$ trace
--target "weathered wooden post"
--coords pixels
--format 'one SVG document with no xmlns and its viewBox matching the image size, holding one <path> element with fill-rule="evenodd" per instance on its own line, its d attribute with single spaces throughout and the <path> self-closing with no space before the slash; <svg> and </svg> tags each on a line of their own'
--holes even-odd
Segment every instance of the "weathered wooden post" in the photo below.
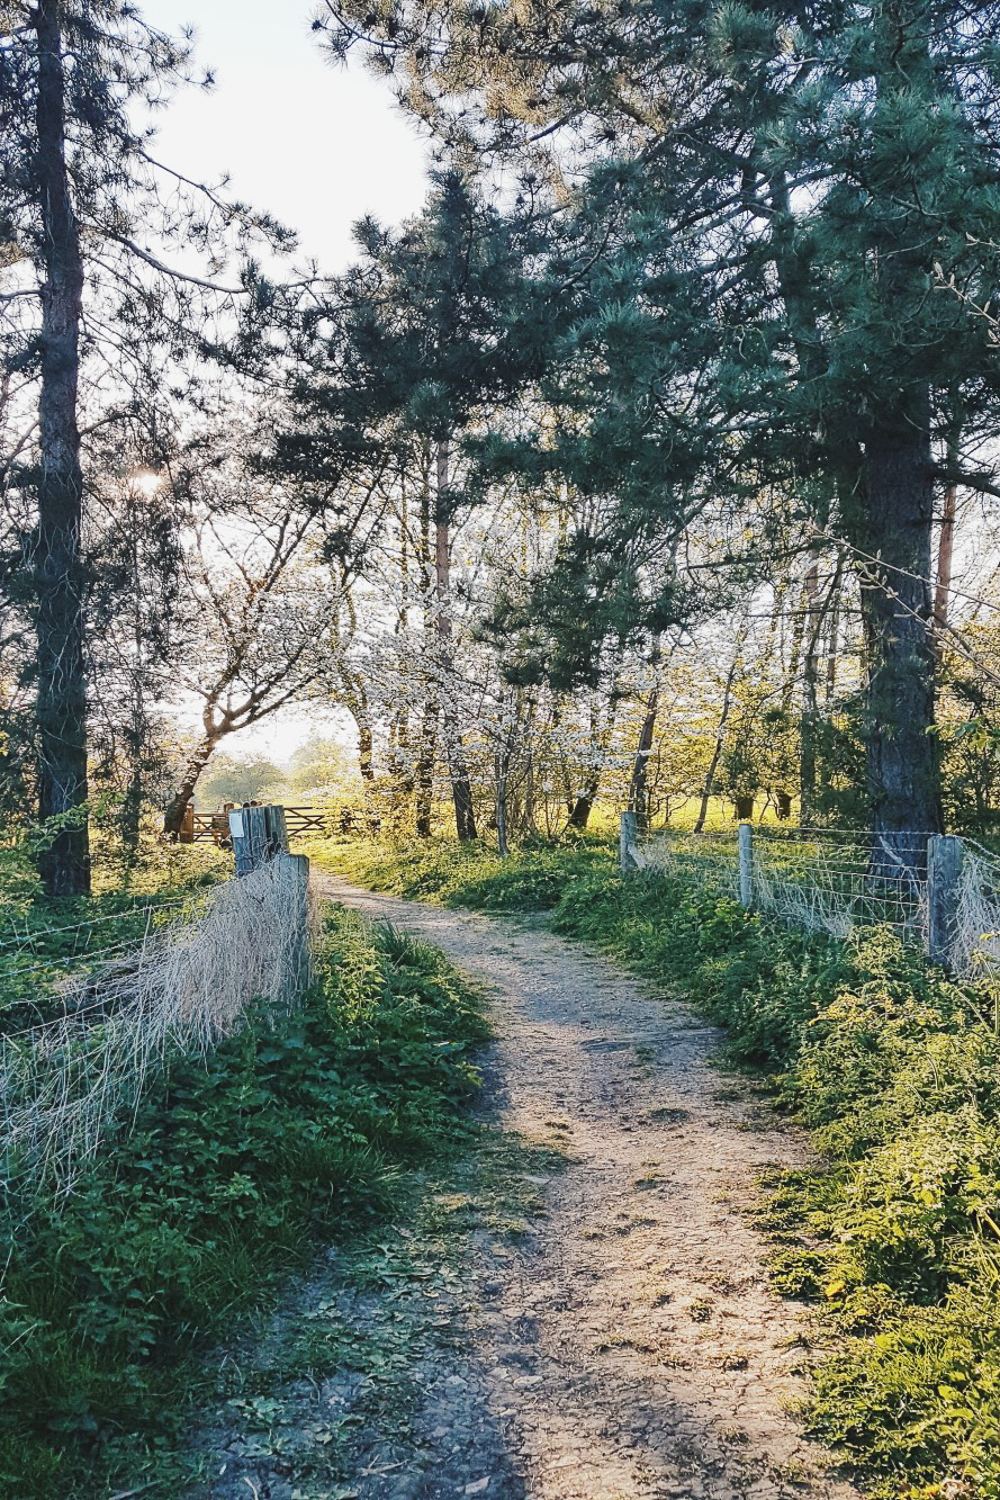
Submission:
<svg viewBox="0 0 1000 1500">
<path fill-rule="evenodd" d="M 963 840 L 957 836 L 931 835 L 928 840 L 927 891 L 927 951 L 931 961 L 946 966 L 949 962 L 956 934 L 960 883 L 963 864 Z"/>
<path fill-rule="evenodd" d="M 237 876 L 246 875 L 282 852 L 287 852 L 287 835 L 283 808 L 279 806 L 245 805 L 231 810 L 228 815 Z"/>
<path fill-rule="evenodd" d="M 632 852 L 638 842 L 638 821 L 636 812 L 626 811 L 621 814 L 620 849 L 620 865 L 622 877 L 634 875 L 637 868 Z"/>
<path fill-rule="evenodd" d="M 753 861 L 752 846 L 753 842 L 752 827 L 751 823 L 741 823 L 738 832 L 739 888 L 739 899 L 742 906 L 747 909 L 751 909 L 753 902 Z"/>
<path fill-rule="evenodd" d="M 282 950 L 281 961 L 283 971 L 282 990 L 289 1003 L 309 984 L 311 977 L 311 951 L 309 937 L 309 860 L 306 856 L 280 853 L 275 857 L 274 866 L 279 910 L 287 916 L 288 927 Z"/>
</svg>

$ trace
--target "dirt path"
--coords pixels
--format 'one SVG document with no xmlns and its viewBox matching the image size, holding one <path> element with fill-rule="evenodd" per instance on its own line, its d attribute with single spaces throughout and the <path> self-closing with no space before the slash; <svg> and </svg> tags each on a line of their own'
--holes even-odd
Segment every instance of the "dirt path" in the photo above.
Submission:
<svg viewBox="0 0 1000 1500">
<path fill-rule="evenodd" d="M 604 959 L 545 932 L 367 893 L 327 877 L 323 893 L 374 918 L 387 920 L 439 946 L 460 968 L 494 987 L 498 1037 L 492 1073 L 501 1125 L 535 1142 L 562 1145 L 568 1156 L 566 1170 L 533 1181 L 544 1211 L 519 1241 L 476 1229 L 476 1256 L 447 1305 L 466 1335 L 426 1358 L 417 1374 L 422 1392 L 410 1460 L 368 1465 L 345 1494 L 369 1497 L 484 1495 L 489 1500 L 637 1500 L 673 1496 L 691 1500 L 848 1500 L 859 1492 L 826 1471 L 822 1453 L 804 1439 L 791 1411 L 804 1395 L 800 1313 L 769 1293 L 762 1267 L 762 1245 L 742 1212 L 759 1171 L 803 1159 L 802 1137 L 707 1063 L 719 1036 L 680 1005 L 655 997 Z"/>
</svg>

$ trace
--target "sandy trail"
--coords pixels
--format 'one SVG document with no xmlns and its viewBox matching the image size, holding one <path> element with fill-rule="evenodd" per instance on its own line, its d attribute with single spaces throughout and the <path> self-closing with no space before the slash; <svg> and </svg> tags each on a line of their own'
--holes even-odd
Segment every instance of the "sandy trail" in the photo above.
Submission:
<svg viewBox="0 0 1000 1500">
<path fill-rule="evenodd" d="M 419 1371 L 424 1400 L 417 1426 L 419 1457 L 387 1474 L 360 1475 L 352 1492 L 362 1497 L 483 1495 L 493 1500 L 643 1500 L 652 1496 L 691 1500 L 846 1500 L 860 1493 L 829 1470 L 823 1452 L 805 1439 L 792 1411 L 804 1396 L 801 1310 L 771 1294 L 764 1275 L 762 1242 L 743 1214 L 759 1172 L 805 1159 L 804 1137 L 708 1064 L 720 1036 L 680 1004 L 658 997 L 603 958 L 544 931 L 372 894 L 329 876 L 320 883 L 324 895 L 438 945 L 457 966 L 493 988 L 497 1041 L 490 1072 L 500 1126 L 537 1141 L 564 1143 L 568 1169 L 538 1183 L 546 1211 L 521 1244 L 477 1231 L 477 1252 L 459 1303 L 470 1339 Z"/>
</svg>

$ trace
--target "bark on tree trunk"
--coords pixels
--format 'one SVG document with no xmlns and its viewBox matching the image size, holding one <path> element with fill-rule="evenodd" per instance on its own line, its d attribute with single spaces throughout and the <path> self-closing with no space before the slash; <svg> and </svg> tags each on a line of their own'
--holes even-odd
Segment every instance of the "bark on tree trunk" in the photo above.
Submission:
<svg viewBox="0 0 1000 1500">
<path fill-rule="evenodd" d="M 410 736 L 409 706 L 403 700 L 391 723 L 389 768 L 393 778 L 394 796 L 403 805 L 407 805 L 414 791 L 415 783 Z M 410 596 L 410 580 L 408 534 L 408 505 L 406 491 L 401 481 L 399 509 L 400 535 L 400 598 L 395 630 L 397 636 L 405 635 L 408 628 Z"/>
<path fill-rule="evenodd" d="M 809 827 L 815 814 L 816 772 L 816 729 L 818 713 L 818 642 L 820 611 L 818 562 L 814 560 L 806 573 L 804 587 L 807 621 L 807 641 L 803 664 L 803 697 L 800 724 L 800 823 Z"/>
<path fill-rule="evenodd" d="M 725 744 L 725 736 L 731 705 L 733 687 L 746 633 L 745 620 L 737 640 L 737 649 L 732 659 L 725 684 L 722 707 L 712 756 L 706 775 L 701 798 L 699 811 L 693 830 L 696 834 L 703 831 L 711 798 L 714 792 L 715 777 Z"/>
<path fill-rule="evenodd" d="M 628 810 L 635 813 L 638 831 L 647 833 L 649 826 L 648 767 L 653 741 L 658 710 L 658 690 L 655 686 L 649 693 L 644 719 L 641 727 L 628 795 Z"/>
<path fill-rule="evenodd" d="M 37 661 L 38 801 L 41 820 L 79 809 L 79 820 L 59 832 L 39 860 L 45 891 L 51 896 L 87 894 L 90 887 L 89 838 L 85 810 L 87 798 L 87 699 L 84 654 L 84 595 L 81 544 L 83 491 L 77 409 L 83 269 L 79 237 L 65 160 L 65 85 L 60 0 L 40 0 L 32 16 L 39 48 L 36 113 L 37 157 L 42 224 L 41 251 L 42 261 L 40 363 L 38 525 L 35 561 Z"/>
<path fill-rule="evenodd" d="M 366 722 L 360 722 L 358 726 L 359 764 L 360 774 L 364 782 L 370 785 L 375 779 L 373 760 L 373 735 L 370 725 Z"/>
<path fill-rule="evenodd" d="M 937 743 L 933 732 L 935 717 L 935 672 L 930 575 L 933 513 L 929 403 L 926 395 L 913 421 L 874 434 L 866 444 L 864 472 L 865 521 L 863 546 L 878 561 L 865 564 L 862 582 L 862 610 L 867 652 L 867 776 L 877 847 L 918 872 L 925 860 L 924 839 L 911 837 L 942 830 Z"/>
<path fill-rule="evenodd" d="M 502 857 L 507 857 L 509 853 L 507 833 L 507 781 L 510 759 L 509 747 L 496 751 L 494 759 L 495 816 L 497 836 L 498 854 Z"/>
<path fill-rule="evenodd" d="M 375 781 L 374 760 L 374 739 L 369 706 L 369 701 L 364 679 L 360 674 L 343 668 L 341 672 L 344 705 L 354 721 L 358 739 L 358 756 L 359 774 L 368 788 Z"/>
<path fill-rule="evenodd" d="M 438 445 L 436 466 L 437 492 L 437 512 L 435 532 L 435 579 L 437 606 L 437 629 L 440 645 L 440 668 L 445 687 L 445 704 L 443 718 L 443 731 L 454 805 L 457 837 L 462 842 L 475 840 L 477 833 L 470 777 L 461 736 L 448 687 L 453 668 L 453 639 L 448 607 L 450 588 L 450 530 L 444 507 L 449 481 L 450 452 L 447 442 Z"/>
<path fill-rule="evenodd" d="M 587 785 L 576 797 L 569 815 L 567 827 L 580 831 L 586 830 L 599 787 L 599 779 L 596 775 L 589 781 Z"/>
<path fill-rule="evenodd" d="M 952 483 L 945 490 L 938 542 L 938 561 L 934 603 L 934 615 L 936 658 L 939 664 L 943 651 L 945 630 L 948 622 L 949 602 L 953 572 L 953 555 L 956 514 L 957 486 Z"/>
<path fill-rule="evenodd" d="M 164 818 L 164 833 L 174 841 L 179 837 L 186 810 L 192 799 L 199 779 L 223 736 L 221 732 L 207 735 L 202 739 L 187 764 L 180 783 L 166 810 Z"/>
<path fill-rule="evenodd" d="M 419 748 L 415 769 L 415 833 L 418 838 L 428 838 L 432 831 L 433 785 L 434 769 L 437 755 L 439 668 L 431 646 L 435 624 L 435 614 L 430 601 L 434 569 L 431 534 L 430 458 L 426 453 L 420 498 L 420 564 L 424 605 L 423 624 L 426 642 L 424 680 L 424 702 L 419 732 Z"/>
<path fill-rule="evenodd" d="M 417 837 L 429 837 L 432 830 L 433 777 L 436 754 L 438 707 L 436 699 L 431 699 L 425 706 L 422 717 L 420 735 L 420 749 L 415 770 L 416 791 L 415 796 L 415 830 Z"/>
</svg>

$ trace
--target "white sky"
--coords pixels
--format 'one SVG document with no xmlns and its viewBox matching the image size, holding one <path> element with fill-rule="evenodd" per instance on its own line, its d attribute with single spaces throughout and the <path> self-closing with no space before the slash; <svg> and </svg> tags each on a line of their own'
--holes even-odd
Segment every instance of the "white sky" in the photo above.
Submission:
<svg viewBox="0 0 1000 1500">
<path fill-rule="evenodd" d="M 197 64 L 214 72 L 217 86 L 210 92 L 182 91 L 159 121 L 158 156 L 171 166 L 200 181 L 229 173 L 231 194 L 270 213 L 298 234 L 301 253 L 317 260 L 322 271 L 341 271 L 353 257 L 351 226 L 367 213 L 386 223 L 396 223 L 420 210 L 427 188 L 428 148 L 414 124 L 397 109 L 387 86 L 364 71 L 359 61 L 346 67 L 331 65 L 310 30 L 311 0 L 145 0 L 141 11 L 152 24 L 173 35 L 193 23 Z M 310 733 L 351 735 L 340 714 L 330 722 L 311 705 L 277 714 L 252 731 L 231 738 L 224 752 L 236 757 L 260 753 L 283 762 Z"/>
<path fill-rule="evenodd" d="M 229 172 L 232 194 L 270 212 L 299 235 L 301 248 L 327 271 L 340 271 L 352 257 L 351 226 L 366 213 L 393 224 L 418 211 L 425 195 L 428 151 L 413 122 L 399 112 L 385 83 L 366 73 L 359 60 L 344 67 L 331 64 L 309 28 L 313 11 L 309 0 L 144 0 L 142 12 L 151 23 L 174 35 L 188 23 L 194 26 L 197 63 L 215 72 L 216 88 L 210 92 L 182 91 L 161 118 L 159 137 L 161 159 L 200 180 Z"/>
</svg>

